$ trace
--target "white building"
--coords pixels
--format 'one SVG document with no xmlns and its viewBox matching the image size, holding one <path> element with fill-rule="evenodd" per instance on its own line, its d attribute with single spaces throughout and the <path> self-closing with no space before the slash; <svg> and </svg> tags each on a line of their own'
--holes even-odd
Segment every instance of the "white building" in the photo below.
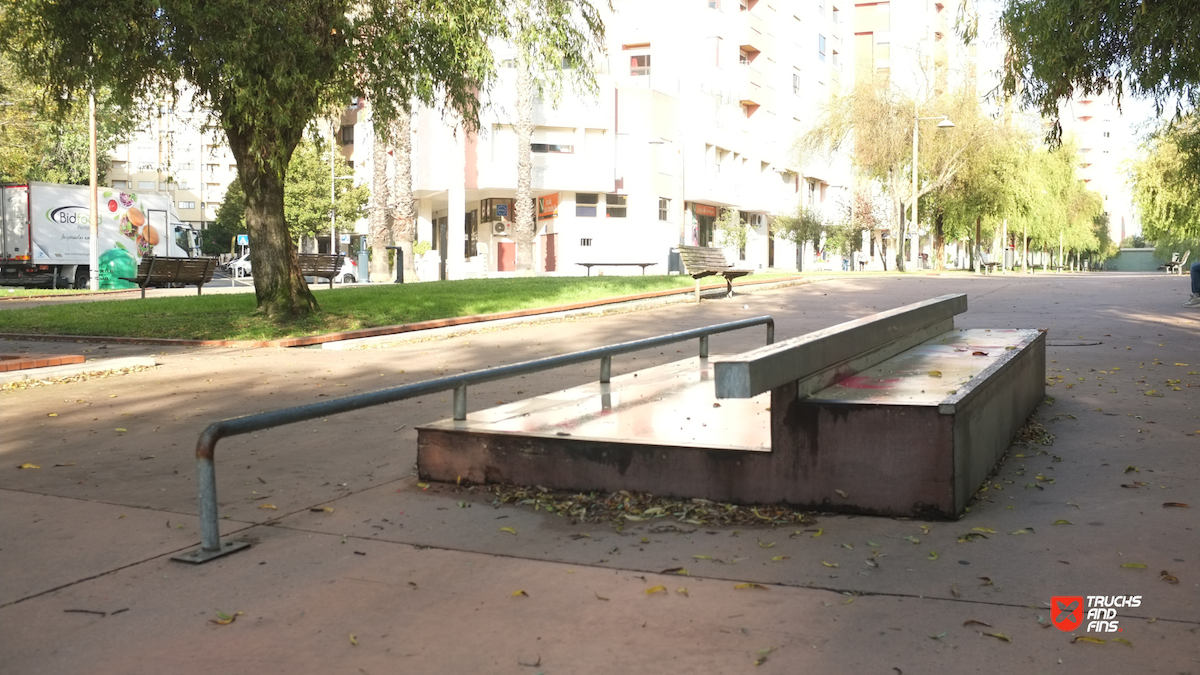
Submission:
<svg viewBox="0 0 1200 675">
<path fill-rule="evenodd" d="M 750 227 L 745 249 L 728 248 L 729 259 L 756 269 L 797 269 L 797 247 L 771 235 L 772 215 L 792 211 L 800 199 L 826 209 L 850 182 L 850 164 L 844 156 L 830 164 L 795 166 L 792 143 L 814 121 L 822 102 L 837 88 L 850 86 L 851 8 L 828 0 L 742 0 L 664 0 L 652 3 L 619 0 L 606 20 L 608 57 L 597 66 L 598 97 L 565 92 L 557 108 L 544 101 L 535 102 L 532 181 L 538 221 L 534 258 L 537 273 L 576 275 L 584 272 L 577 263 L 655 263 L 649 274 L 672 271 L 671 248 L 679 244 L 721 245 L 713 224 L 722 209 L 734 209 Z M 415 112 L 413 140 L 414 194 L 417 200 L 418 238 L 435 246 L 418 272 L 423 280 L 514 272 L 516 244 L 511 235 L 517 161 L 513 115 L 516 76 L 510 53 L 501 48 L 496 51 L 503 68 L 477 135 L 454 134 L 438 113 L 423 109 Z M 354 157 L 361 172 L 370 165 L 370 121 L 361 115 Z M 638 267 L 597 267 L 605 274 L 639 274 Z"/>
<path fill-rule="evenodd" d="M 1109 218 L 1109 233 L 1112 241 L 1118 243 L 1124 238 L 1141 233 L 1141 225 L 1133 200 L 1128 164 L 1133 158 L 1137 146 L 1135 136 L 1113 101 L 1110 94 L 1090 96 L 1076 95 L 1061 107 L 1060 118 L 1064 137 L 1073 136 L 1079 143 L 1079 174 L 1089 189 L 1099 194 L 1103 200 L 1103 211 Z"/>
</svg>

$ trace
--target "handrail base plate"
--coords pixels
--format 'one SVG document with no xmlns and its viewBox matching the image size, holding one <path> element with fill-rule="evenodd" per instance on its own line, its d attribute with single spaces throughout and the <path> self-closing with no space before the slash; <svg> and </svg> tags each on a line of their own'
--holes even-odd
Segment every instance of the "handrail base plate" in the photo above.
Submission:
<svg viewBox="0 0 1200 675">
<path fill-rule="evenodd" d="M 172 556 L 171 560 L 194 564 L 200 564 L 219 557 L 250 547 L 250 543 L 243 541 L 225 541 L 221 543 L 221 548 L 217 550 L 208 550 L 201 547 L 178 555 Z"/>
</svg>

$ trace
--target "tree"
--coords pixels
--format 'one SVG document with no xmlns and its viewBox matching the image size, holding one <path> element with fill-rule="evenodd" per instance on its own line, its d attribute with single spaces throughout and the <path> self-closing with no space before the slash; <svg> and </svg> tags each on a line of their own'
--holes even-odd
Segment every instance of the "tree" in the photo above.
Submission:
<svg viewBox="0 0 1200 675">
<path fill-rule="evenodd" d="M 224 199 L 215 215 L 215 220 L 208 225 L 202 235 L 202 251 L 206 256 L 232 252 L 236 235 L 247 233 L 245 222 L 245 196 L 238 179 L 234 179 L 226 190 Z"/>
<path fill-rule="evenodd" d="M 33 84 L 19 77 L 13 62 L 0 54 L 0 183 L 13 183 L 33 181 L 81 185 L 88 184 L 90 169 L 88 115 L 86 99 L 67 101 L 63 108 L 46 100 Z M 103 90 L 97 95 L 97 129 L 98 163 L 101 179 L 112 150 L 134 127 L 136 116 L 130 109 L 114 104 Z"/>
<path fill-rule="evenodd" d="M 1142 233 L 1146 239 L 1157 241 L 1160 255 L 1180 252 L 1200 243 L 1200 183 L 1189 169 L 1186 154 L 1180 147 L 1181 138 L 1194 137 L 1200 130 L 1200 121 L 1193 114 L 1176 125 L 1165 125 L 1149 137 L 1142 147 L 1142 155 L 1133 165 L 1133 193 L 1142 220 Z"/>
<path fill-rule="evenodd" d="M 308 124 L 329 106 L 375 91 L 373 113 L 385 122 L 395 118 L 395 102 L 417 101 L 452 112 L 464 128 L 475 129 L 481 104 L 479 93 L 487 91 L 495 72 L 489 41 L 511 36 L 502 0 L 413 0 L 399 4 L 391 0 L 276 0 L 266 3 L 255 0 L 26 0 L 5 3 L 0 10 L 0 51 L 19 56 L 20 74 L 37 82 L 43 90 L 72 94 L 106 86 L 118 102 L 126 104 L 184 80 L 209 102 L 227 138 L 246 197 L 246 222 L 250 237 L 258 309 L 271 317 L 298 317 L 319 309 L 301 274 L 284 213 L 284 188 L 288 163 Z M 541 0 L 567 18 L 595 17 L 595 8 L 586 0 Z M 544 37 L 581 61 L 587 56 L 559 30 L 551 30 Z M 581 22 L 590 39 L 599 25 L 598 18 Z"/>
<path fill-rule="evenodd" d="M 920 107 L 920 114 L 927 117 L 946 115 L 954 120 L 955 128 L 945 133 L 927 132 L 918 134 L 920 167 L 912 167 L 912 133 L 917 104 L 894 89 L 872 82 L 861 83 L 850 93 L 831 97 L 816 125 L 799 140 L 796 147 L 800 154 L 819 153 L 827 156 L 852 140 L 854 165 L 867 177 L 882 182 L 893 202 L 893 216 L 899 241 L 904 242 L 907 228 L 905 213 L 912 201 L 912 170 L 917 170 L 926 180 L 918 182 L 917 199 L 946 185 L 962 167 L 990 121 L 978 114 L 978 104 L 966 90 L 928 102 Z M 903 248 L 898 248 L 896 261 L 899 271 L 905 270 Z"/>
<path fill-rule="evenodd" d="M 1174 99 L 1177 114 L 1186 108 L 1194 109 L 1200 98 L 1200 45 L 1194 36 L 1200 35 L 1200 14 L 1190 0 L 1101 0 L 1064 2 L 1060 0 L 1007 0 L 1000 19 L 1000 29 L 1010 50 L 1004 69 L 1004 88 L 1055 121 L 1050 135 L 1057 139 L 1062 132 L 1058 119 L 1059 106 L 1076 92 L 1096 96 L 1112 90 L 1119 103 L 1125 93 L 1153 99 L 1160 113 Z"/>
<path fill-rule="evenodd" d="M 391 187 L 392 204 L 391 208 L 392 230 L 392 237 L 401 246 L 406 280 L 416 280 L 415 256 L 419 253 L 415 244 L 417 232 L 412 183 L 411 160 L 412 143 L 411 110 L 402 106 L 397 108 L 397 116 L 394 124 L 392 137 L 394 162 L 393 183 Z"/>
<path fill-rule="evenodd" d="M 306 139 L 296 148 L 288 167 L 283 199 L 289 239 L 293 244 L 305 237 L 329 236 L 330 180 L 328 147 L 323 140 Z M 208 228 L 212 235 L 214 252 L 229 251 L 232 236 L 248 232 L 246 198 L 240 177 L 233 180 L 227 190 L 225 200 L 216 215 L 216 221 Z M 353 186 L 347 181 L 335 181 L 335 216 L 338 223 L 352 223 L 362 216 L 369 197 L 367 186 Z M 336 173 L 343 175 L 350 171 L 348 162 L 337 152 L 335 158 Z"/>
<path fill-rule="evenodd" d="M 570 74 L 571 83 L 579 91 L 593 94 L 597 92 L 593 71 L 588 65 L 590 53 L 602 47 L 603 24 L 598 14 L 584 2 L 579 5 L 578 23 L 569 20 L 575 10 L 569 3 L 556 0 L 519 0 L 509 4 L 510 40 L 516 52 L 516 109 L 514 128 L 517 146 L 517 184 L 514 197 L 514 239 L 517 246 L 515 264 L 517 270 L 529 271 L 534 268 L 532 252 L 536 231 L 536 218 L 532 188 L 532 166 L 533 100 L 536 93 L 556 105 L 561 95 L 564 70 Z"/>
<path fill-rule="evenodd" d="M 372 178 L 371 182 L 368 238 L 371 250 L 370 267 L 370 278 L 375 281 L 382 281 L 386 279 L 389 268 L 387 247 L 393 243 L 392 217 L 388 207 L 390 202 L 390 188 L 388 174 L 389 145 L 380 127 L 376 125 L 372 145 Z"/>
</svg>

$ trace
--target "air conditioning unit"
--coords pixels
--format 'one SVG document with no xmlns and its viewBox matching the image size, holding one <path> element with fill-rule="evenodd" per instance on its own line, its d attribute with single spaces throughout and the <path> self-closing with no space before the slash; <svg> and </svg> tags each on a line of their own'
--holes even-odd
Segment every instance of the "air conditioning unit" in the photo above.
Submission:
<svg viewBox="0 0 1200 675">
<path fill-rule="evenodd" d="M 497 221 L 492 223 L 492 232 L 494 236 L 509 236 L 511 227 L 511 223 L 504 221 Z"/>
</svg>

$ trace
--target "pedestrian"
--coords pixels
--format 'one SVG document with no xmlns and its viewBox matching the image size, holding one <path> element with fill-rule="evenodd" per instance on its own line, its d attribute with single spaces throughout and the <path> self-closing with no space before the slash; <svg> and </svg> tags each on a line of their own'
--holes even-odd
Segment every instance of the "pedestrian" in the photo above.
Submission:
<svg viewBox="0 0 1200 675">
<path fill-rule="evenodd" d="M 1193 308 L 1200 308 L 1200 260 L 1192 264 L 1190 268 L 1190 273 L 1191 295 L 1183 306 Z"/>
</svg>

